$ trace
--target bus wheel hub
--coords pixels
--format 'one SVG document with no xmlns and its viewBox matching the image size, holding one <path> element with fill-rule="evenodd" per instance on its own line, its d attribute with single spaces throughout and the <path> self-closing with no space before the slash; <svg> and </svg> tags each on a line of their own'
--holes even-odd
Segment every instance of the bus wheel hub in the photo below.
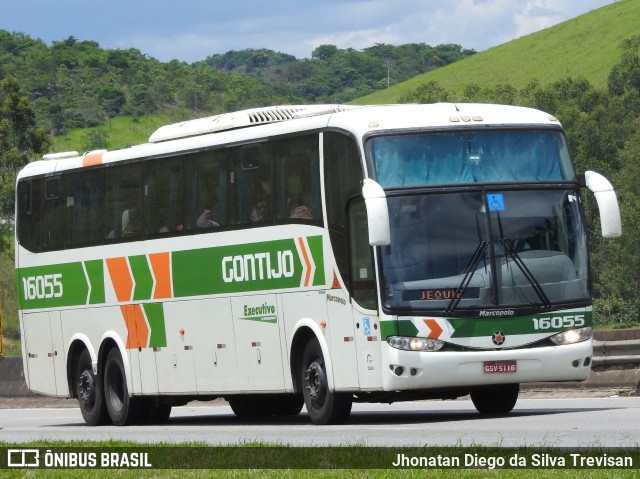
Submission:
<svg viewBox="0 0 640 479">
<path fill-rule="evenodd" d="M 320 406 L 324 403 L 327 390 L 327 382 L 325 373 L 322 367 L 316 362 L 312 362 L 306 372 L 306 387 L 309 392 L 309 396 L 313 403 Z"/>
</svg>

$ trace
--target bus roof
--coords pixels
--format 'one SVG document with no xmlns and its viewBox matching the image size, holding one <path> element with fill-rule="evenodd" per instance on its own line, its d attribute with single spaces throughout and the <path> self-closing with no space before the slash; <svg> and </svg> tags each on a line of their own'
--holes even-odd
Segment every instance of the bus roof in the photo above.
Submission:
<svg viewBox="0 0 640 479">
<path fill-rule="evenodd" d="M 182 151 L 187 152 L 219 146 L 246 143 L 284 134 L 317 130 L 328 127 L 344 130 L 359 138 L 368 133 L 395 130 L 422 128 L 451 128 L 481 126 L 548 125 L 561 126 L 556 118 L 544 112 L 530 108 L 488 104 L 468 104 L 438 103 L 434 104 L 412 104 L 357 106 L 347 105 L 289 105 L 245 110 L 163 126 L 154 132 L 147 143 L 113 151 L 99 150 L 80 155 L 75 152 L 65 152 L 45 155 L 43 160 L 30 163 L 19 173 L 18 178 L 51 173 L 103 163 L 108 163 L 138 158 L 166 156 Z"/>
</svg>

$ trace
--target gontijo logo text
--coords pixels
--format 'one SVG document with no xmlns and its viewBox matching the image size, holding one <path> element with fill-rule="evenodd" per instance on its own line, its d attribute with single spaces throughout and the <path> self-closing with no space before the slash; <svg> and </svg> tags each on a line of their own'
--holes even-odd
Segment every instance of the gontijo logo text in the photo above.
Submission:
<svg viewBox="0 0 640 479">
<path fill-rule="evenodd" d="M 234 281 L 238 282 L 270 279 L 289 278 L 294 275 L 294 258 L 292 250 L 276 251 L 276 257 L 272 259 L 272 254 L 264 252 L 260 253 L 231 256 L 225 256 L 222 260 L 222 273 L 224 282 L 229 283 Z"/>
</svg>

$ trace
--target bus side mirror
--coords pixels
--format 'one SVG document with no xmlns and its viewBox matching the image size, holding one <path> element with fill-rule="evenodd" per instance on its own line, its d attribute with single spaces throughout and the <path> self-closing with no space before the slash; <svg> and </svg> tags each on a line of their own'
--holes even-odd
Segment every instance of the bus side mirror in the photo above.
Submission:
<svg viewBox="0 0 640 479">
<path fill-rule="evenodd" d="M 385 192 L 381 186 L 373 180 L 369 179 L 364 179 L 362 191 L 367 213 L 368 221 L 369 242 L 371 246 L 381 246 L 390 244 L 390 228 L 388 208 Z"/>
<path fill-rule="evenodd" d="M 620 211 L 616 195 L 613 186 L 605 177 L 598 173 L 591 171 L 586 171 L 584 175 L 584 182 L 587 188 L 593 192 L 597 202 L 599 210 L 601 225 L 602 236 L 606 238 L 620 237 L 622 232 Z"/>
</svg>

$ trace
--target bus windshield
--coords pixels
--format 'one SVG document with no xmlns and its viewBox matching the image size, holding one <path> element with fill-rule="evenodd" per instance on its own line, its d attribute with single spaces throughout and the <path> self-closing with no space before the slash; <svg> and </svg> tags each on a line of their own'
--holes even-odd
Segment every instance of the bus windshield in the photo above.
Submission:
<svg viewBox="0 0 640 479">
<path fill-rule="evenodd" d="M 385 308 L 392 310 L 436 310 L 447 313 L 495 308 L 550 307 L 589 299 L 586 244 L 581 221 L 577 191 L 569 189 L 501 190 L 497 188 L 458 192 L 392 195 L 388 197 L 391 231 L 391 244 L 381 248 Z"/>
<path fill-rule="evenodd" d="M 553 181 L 574 180 L 574 175 L 563 134 L 556 130 L 467 130 L 454 132 L 449 131 L 378 136 L 370 139 L 368 145 L 376 181 L 385 188 L 445 184 L 486 183 L 520 181 Z"/>
</svg>

